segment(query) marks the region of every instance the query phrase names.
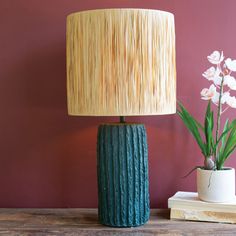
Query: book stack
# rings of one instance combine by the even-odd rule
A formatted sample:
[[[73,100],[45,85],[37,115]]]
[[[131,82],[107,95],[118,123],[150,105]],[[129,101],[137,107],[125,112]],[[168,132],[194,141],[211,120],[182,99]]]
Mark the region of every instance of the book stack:
[[[198,221],[218,222],[222,223],[236,223],[236,196],[231,202],[223,203],[211,203],[202,201],[198,198],[198,194],[193,192],[177,192],[174,196],[168,199],[168,206],[170,209],[170,219]]]

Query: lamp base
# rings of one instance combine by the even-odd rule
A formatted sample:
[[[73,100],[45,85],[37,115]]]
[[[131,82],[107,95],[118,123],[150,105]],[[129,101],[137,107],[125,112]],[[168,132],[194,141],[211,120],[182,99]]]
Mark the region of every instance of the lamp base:
[[[150,214],[149,193],[148,168],[148,151],[147,146],[146,131],[143,124],[117,123],[112,124],[104,124],[99,126],[98,131],[97,154],[98,191],[98,212],[100,224],[116,227],[132,227],[141,225],[147,222]]]

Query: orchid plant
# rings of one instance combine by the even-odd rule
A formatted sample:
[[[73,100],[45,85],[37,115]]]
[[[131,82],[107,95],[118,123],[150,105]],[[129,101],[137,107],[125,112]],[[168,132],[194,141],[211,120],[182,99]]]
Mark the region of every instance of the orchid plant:
[[[204,88],[201,92],[201,99],[208,101],[208,105],[206,111],[204,125],[197,121],[186,109],[179,101],[178,114],[190,132],[191,132],[198,144],[204,157],[204,169],[213,170],[223,170],[225,162],[228,158],[236,149],[236,118],[231,123],[228,118],[225,123],[222,132],[220,127],[221,123],[222,114],[226,112],[230,108],[236,108],[236,97],[229,94],[233,91],[236,91],[236,79],[231,74],[236,71],[236,61],[229,58],[225,59],[223,53],[224,52],[215,51],[207,57],[208,61],[213,65],[203,73],[202,76],[212,83],[209,88]],[[217,108],[217,113],[214,117],[214,113],[211,107],[212,102]],[[216,129],[214,129],[214,120],[216,117]]]

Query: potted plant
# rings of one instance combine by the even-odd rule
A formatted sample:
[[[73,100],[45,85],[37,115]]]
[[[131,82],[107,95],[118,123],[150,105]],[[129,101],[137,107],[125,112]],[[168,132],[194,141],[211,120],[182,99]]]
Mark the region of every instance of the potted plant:
[[[223,114],[230,108],[236,108],[236,97],[230,95],[231,90],[236,90],[236,79],[230,74],[236,71],[236,60],[231,60],[230,58],[224,59],[223,52],[215,51],[207,57],[209,62],[214,65],[203,73],[203,77],[204,77],[213,84],[208,88],[204,88],[201,92],[201,98],[204,100],[208,100],[208,103],[205,114],[204,124],[202,124],[195,119],[179,101],[178,114],[195,139],[204,157],[204,165],[197,167],[197,189],[199,197],[202,201],[217,202],[226,202],[232,200],[235,196],[235,172],[234,168],[224,167],[224,163],[235,150],[236,148],[236,119],[230,122],[227,118],[222,129],[221,128],[221,119]],[[215,115],[210,103],[213,103],[217,107]]]

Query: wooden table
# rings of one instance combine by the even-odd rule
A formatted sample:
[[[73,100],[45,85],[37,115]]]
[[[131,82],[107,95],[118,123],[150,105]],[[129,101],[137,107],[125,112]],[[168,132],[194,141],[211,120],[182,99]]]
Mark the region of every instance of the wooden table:
[[[55,235],[59,236],[64,235],[99,236],[107,235],[118,236],[126,236],[130,235],[134,236],[167,235],[196,235],[200,236],[205,235],[236,235],[236,225],[228,224],[210,223],[183,221],[173,221],[169,220],[169,210],[161,210],[153,209],[151,212],[151,216],[149,222],[142,226],[134,228],[113,228],[100,225],[97,219],[97,209],[0,209],[0,235],[5,235],[9,236],[16,235],[46,235],[48,236]]]

